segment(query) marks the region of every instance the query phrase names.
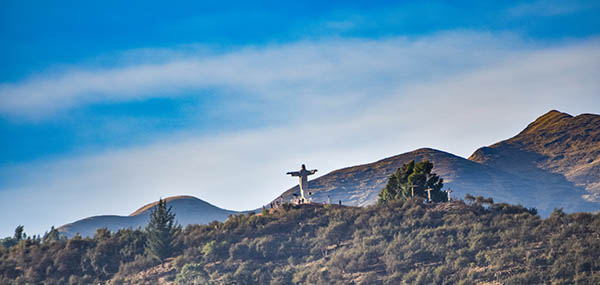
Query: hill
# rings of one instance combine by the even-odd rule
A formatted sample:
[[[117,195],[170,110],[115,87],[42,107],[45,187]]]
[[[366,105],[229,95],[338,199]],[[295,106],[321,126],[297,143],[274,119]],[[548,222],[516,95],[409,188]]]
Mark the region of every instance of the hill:
[[[521,133],[509,139],[478,150],[468,159],[489,166],[523,177],[540,177],[537,179],[560,185],[565,188],[574,187],[587,191],[584,197],[591,201],[600,202],[600,115],[584,114],[574,117],[568,114],[552,110],[527,126]]]
[[[83,236],[93,236],[97,229],[105,227],[112,231],[129,228],[134,229],[139,227],[144,228],[149,220],[151,210],[155,207],[158,202],[153,202],[142,207],[128,216],[105,215],[86,218],[72,223],[61,226],[57,230],[62,234],[71,237],[78,233]],[[184,226],[191,224],[205,224],[214,221],[223,221],[233,214],[239,213],[238,212],[222,209],[197,198],[190,196],[173,196],[165,199],[168,206],[172,206],[173,211],[176,215],[178,223]]]
[[[144,254],[145,233],[138,230],[123,230],[115,233],[99,230],[93,238],[51,239],[25,239],[6,250],[0,245],[0,284],[95,284],[99,283],[122,284],[448,284],[600,284],[600,214],[579,213],[567,214],[557,209],[545,220],[524,207],[505,204],[484,204],[483,199],[427,204],[419,198],[366,207],[307,205],[295,206],[288,204],[260,215],[234,215],[225,222],[214,222],[208,225],[190,225],[179,235],[177,247],[172,256],[161,265]]]
[[[515,204],[520,204],[537,208],[543,216],[547,216],[555,208],[562,208],[567,212],[590,211],[596,211],[600,209],[600,204],[592,203],[581,198],[586,192],[563,178],[558,177],[552,180],[537,179],[539,176],[522,176],[438,150],[424,148],[378,161],[373,163],[336,170],[316,179],[309,181],[313,201],[320,202],[327,201],[328,195],[332,203],[341,200],[343,205],[362,206],[376,204],[378,192],[385,186],[390,175],[404,164],[412,160],[420,161],[428,160],[434,163],[434,172],[443,177],[445,187],[453,190],[453,197],[461,198],[468,194],[492,197],[497,201]],[[293,194],[299,191],[297,186],[286,191],[282,195],[286,201],[292,198]]]
[[[336,170],[316,179],[309,181],[313,201],[322,202],[330,199],[333,204],[341,200],[343,205],[362,206],[371,205],[377,202],[377,195],[387,182],[388,177],[404,164],[412,160],[429,160],[434,163],[434,171],[444,179],[445,188],[452,188],[454,197],[461,198],[468,194],[492,197],[498,201],[537,208],[543,216],[550,214],[554,208],[562,208],[567,212],[590,211],[600,211],[600,203],[596,203],[590,198],[600,183],[600,116],[585,114],[574,118],[567,114],[552,111],[536,120],[517,136],[509,140],[478,150],[468,159],[434,149],[424,148],[391,157],[372,163]],[[282,196],[285,201],[291,199],[299,190],[297,186],[284,192]]]

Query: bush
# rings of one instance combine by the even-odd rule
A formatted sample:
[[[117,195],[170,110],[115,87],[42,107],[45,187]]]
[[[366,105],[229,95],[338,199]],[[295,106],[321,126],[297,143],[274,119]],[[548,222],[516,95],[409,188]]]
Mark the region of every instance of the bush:
[[[137,255],[133,261],[128,263],[124,263],[120,264],[118,274],[116,275],[123,277],[130,275],[132,275],[150,268],[154,266],[158,265],[158,261],[150,257],[142,255]]]
[[[207,272],[204,269],[202,264],[185,264],[182,269],[177,275],[175,279],[175,283],[180,284],[215,284],[211,282]]]

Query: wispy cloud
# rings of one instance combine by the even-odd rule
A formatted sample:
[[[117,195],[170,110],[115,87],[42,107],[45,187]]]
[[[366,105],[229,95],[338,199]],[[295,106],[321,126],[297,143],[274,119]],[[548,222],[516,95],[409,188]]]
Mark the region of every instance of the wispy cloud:
[[[229,88],[268,100],[293,100],[297,96],[308,99],[297,112],[305,116],[301,121],[217,136],[196,136],[184,132],[159,138],[153,144],[107,151],[97,154],[2,169],[0,173],[5,180],[0,189],[0,200],[12,202],[0,209],[0,229],[14,229],[13,221],[41,226],[30,230],[39,232],[54,224],[66,223],[85,216],[110,213],[127,214],[140,205],[167,195],[191,194],[225,208],[244,209],[258,207],[295,183],[283,174],[303,163],[320,169],[321,174],[337,168],[371,161],[425,146],[437,148],[466,156],[476,148],[514,135],[537,116],[551,109],[557,109],[575,114],[582,112],[598,112],[600,86],[600,44],[596,40],[542,48],[527,46],[515,41],[474,34],[453,34],[415,40],[393,39],[378,41],[333,41],[248,49],[230,54],[150,66],[141,66],[87,73],[75,72],[62,75],[61,80],[39,79],[5,87],[3,95],[30,90],[43,91],[37,86],[64,91],[45,93],[52,98],[37,97],[27,100],[13,99],[17,116],[29,113],[41,106],[55,111],[96,100],[129,100],[138,96],[160,96],[148,90],[203,86],[207,84]],[[88,78],[86,82],[101,82],[91,89],[78,78]],[[18,210],[33,202],[37,207],[24,212]],[[72,98],[68,104],[56,100],[64,97]],[[58,211],[67,206],[70,211]]]
[[[0,84],[0,113],[20,117],[42,118],[51,114],[82,105],[108,101],[114,102],[143,99],[160,96],[176,96],[188,90],[216,90],[224,94],[241,94],[274,101],[287,101],[300,97],[327,98],[331,101],[347,97],[351,94],[366,96],[381,92],[378,88],[387,88],[391,85],[400,85],[404,82],[417,79],[422,80],[443,76],[456,70],[475,67],[495,61],[513,50],[509,36],[498,38],[486,34],[466,33],[447,33],[415,40],[396,38],[377,40],[340,39],[336,40],[311,41],[265,47],[247,48],[223,54],[202,55],[202,51],[186,50],[184,56],[176,52],[173,60],[163,60],[159,63],[152,63],[152,52],[146,50],[142,53],[149,58],[140,58],[138,63],[107,69],[79,69],[53,74],[45,74],[18,82]],[[164,57],[166,52],[161,49],[160,54]]]

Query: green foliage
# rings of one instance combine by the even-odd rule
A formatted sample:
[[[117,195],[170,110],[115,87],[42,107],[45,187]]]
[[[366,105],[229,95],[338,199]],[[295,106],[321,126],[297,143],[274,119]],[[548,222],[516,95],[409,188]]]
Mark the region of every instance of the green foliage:
[[[176,246],[177,236],[179,229],[175,223],[175,215],[172,211],[171,207],[167,207],[166,201],[160,199],[158,203],[151,212],[150,217],[150,221],[146,227],[147,237],[146,250],[149,256],[150,256],[161,262],[172,255]]]
[[[58,241],[60,239],[60,235],[57,229],[53,228],[55,227],[53,225],[50,230],[50,231],[45,233],[43,238],[42,238],[44,242]]]
[[[180,284],[203,284],[201,285],[215,284],[209,280],[210,278],[207,273],[203,268],[203,264],[193,263],[184,265],[180,272],[176,275],[175,283]]]
[[[1,239],[0,240],[0,246],[1,246],[5,248],[9,248],[17,244],[22,240],[26,238],[26,234],[24,232],[24,226],[20,225],[15,229],[15,231],[13,237],[9,237]]]
[[[493,202],[490,198],[473,197],[466,202],[461,201],[439,204],[426,204],[417,199],[397,200],[363,208],[332,206],[328,209],[315,205],[291,205],[275,210],[268,215],[237,215],[222,223],[214,222],[208,225],[192,225],[185,228],[178,237],[181,250],[175,259],[168,259],[161,264],[156,259],[144,254],[147,235],[142,230],[124,230],[114,233],[102,228],[91,238],[76,237],[66,240],[23,239],[8,249],[0,245],[0,284],[98,284],[156,284],[167,281],[183,284],[476,284],[484,283],[513,284],[600,284],[600,214],[566,214],[560,208],[544,220],[525,207]]]
[[[442,202],[447,201],[447,195],[441,191],[443,184],[443,179],[436,174],[431,172],[433,168],[433,164],[427,160],[416,163],[414,160],[404,165],[391,175],[386,185],[379,194],[377,202],[382,203],[394,200],[411,198],[414,191],[414,196],[426,198],[428,197],[427,189],[432,189],[431,194],[431,199],[435,202]]]
[[[24,227],[23,225],[19,225],[15,230],[14,236],[13,238],[17,241],[19,241],[25,238],[26,236],[26,234],[24,232]]]

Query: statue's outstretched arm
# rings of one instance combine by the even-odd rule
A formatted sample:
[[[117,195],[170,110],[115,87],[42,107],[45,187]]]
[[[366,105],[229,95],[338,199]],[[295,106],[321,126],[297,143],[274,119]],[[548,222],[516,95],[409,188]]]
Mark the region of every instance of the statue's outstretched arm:
[[[319,170],[315,169],[310,171],[310,175],[314,174]]]
[[[296,172],[288,172],[285,174],[295,176],[299,176],[299,172],[295,171]]]

